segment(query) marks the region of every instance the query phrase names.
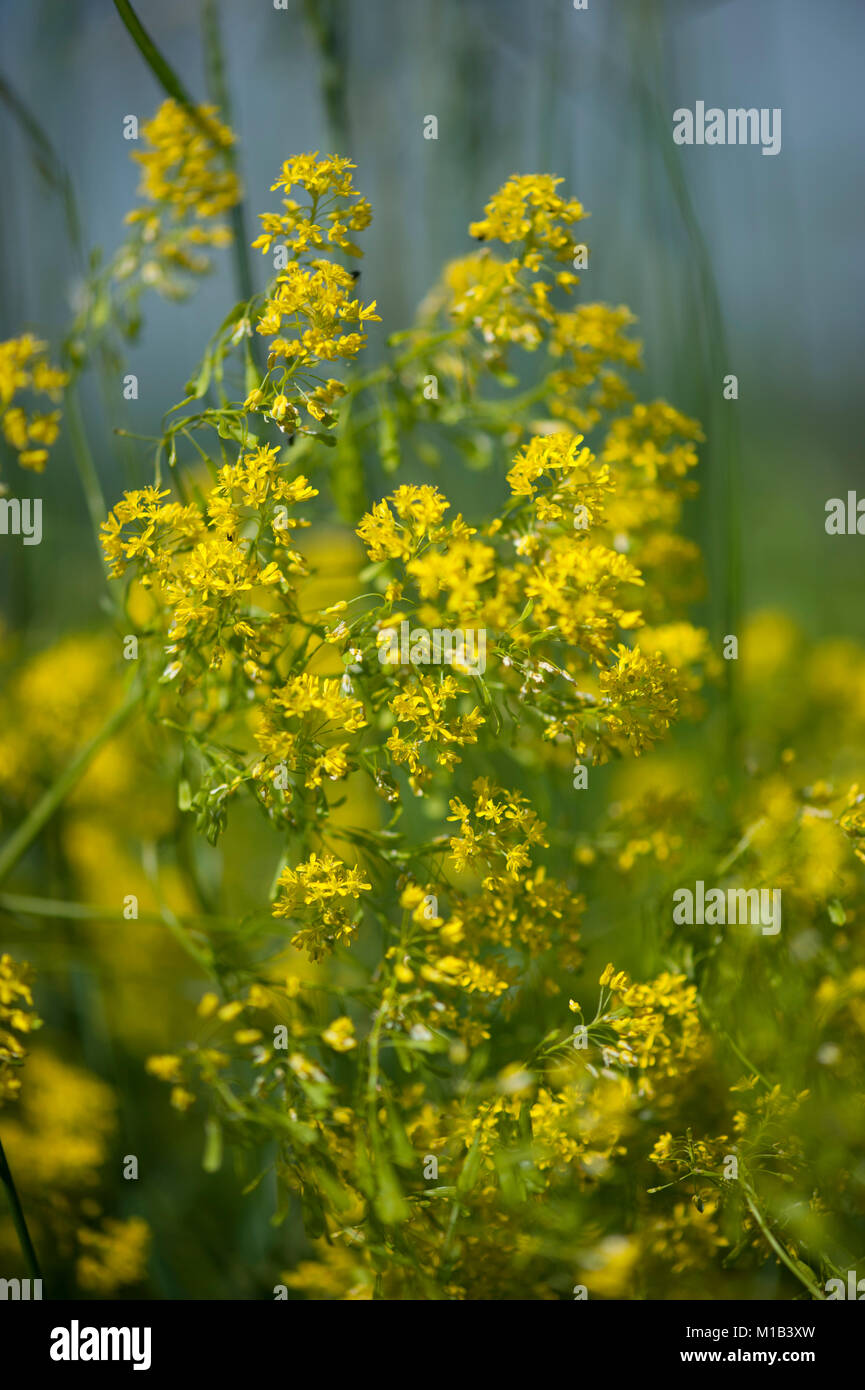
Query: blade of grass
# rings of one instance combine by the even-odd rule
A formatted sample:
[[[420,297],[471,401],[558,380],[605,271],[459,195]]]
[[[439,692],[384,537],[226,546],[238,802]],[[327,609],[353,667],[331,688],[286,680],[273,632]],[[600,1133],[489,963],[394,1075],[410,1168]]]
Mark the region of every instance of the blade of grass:
[[[302,0],[307,23],[318,45],[321,58],[321,79],[322,95],[332,136],[339,153],[349,153],[349,120],[346,96],[348,70],[347,57],[349,16],[338,0]]]
[[[127,722],[144,697],[143,687],[133,686],[124,700],[111,715],[103,727],[74,757],[63,772],[43,795],[24,821],[8,839],[0,852],[0,884],[2,884],[73,788],[78,782],[98,752]]]
[[[31,1279],[41,1280],[42,1276],[35,1250],[31,1239],[22,1207],[2,1143],[0,1141],[0,1181],[5,1189],[13,1222]]]
[[[723,555],[723,606],[721,615],[725,634],[741,635],[742,602],[742,543],[741,448],[736,411],[719,409],[721,382],[730,362],[724,318],[708,245],[703,235],[679,155],[671,137],[667,112],[661,94],[662,48],[658,14],[654,8],[644,5],[639,8],[634,34],[641,65],[649,77],[636,85],[648,126],[656,133],[656,143],[691,250],[703,311],[711,390],[705,390],[709,451],[716,471],[709,475],[719,501]],[[736,681],[737,662],[725,661],[727,736],[734,773],[740,763],[741,714]]]
[[[86,501],[99,561],[100,571],[108,583],[101,541],[101,527],[107,516],[106,503],[92,454],[87,439],[77,386],[72,382],[66,394],[67,417],[72,453]],[[115,597],[109,585],[111,597]]]
[[[36,167],[49,186],[61,195],[70,242],[82,267],[86,260],[78,210],[71,179],[45,131],[24,101],[16,93],[0,73],[0,99],[16,120],[34,147]]]
[[[233,130],[233,111],[226,73],[217,0],[202,0],[202,21],[207,89],[211,101],[219,108],[223,121]],[[239,297],[248,302],[254,294],[254,289],[249,257],[249,247],[244,203],[242,199],[230,210],[234,241],[233,248],[236,281]],[[235,149],[232,145],[226,152],[226,159],[234,173],[239,174]]]

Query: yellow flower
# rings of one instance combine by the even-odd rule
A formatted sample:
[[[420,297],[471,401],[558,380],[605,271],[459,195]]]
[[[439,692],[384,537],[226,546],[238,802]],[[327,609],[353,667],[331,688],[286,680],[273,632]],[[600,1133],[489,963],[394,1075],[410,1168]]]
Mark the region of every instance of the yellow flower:
[[[223,157],[236,138],[219,119],[214,106],[198,106],[195,117],[170,97],[160,107],[153,118],[141,126],[144,149],[133,151],[132,157],[141,166],[142,175],[139,194],[151,204],[164,205],[177,222],[190,216],[201,221],[217,218],[237,204],[241,195],[237,178]],[[138,222],[152,216],[150,209],[139,209],[129,215],[127,221]]]
[[[9,954],[4,953],[0,958],[0,1103],[18,1098],[22,1082],[16,1073],[23,1063],[26,1054],[24,1046],[16,1034],[25,1035],[41,1027],[41,1021],[33,1010],[32,984],[33,972],[29,965],[16,963]]]
[[[145,1221],[137,1217],[131,1217],[124,1221],[105,1219],[101,1230],[82,1228],[77,1233],[81,1253],[76,1263],[77,1281],[84,1290],[107,1297],[120,1288],[138,1283],[145,1277],[147,1256],[150,1242],[150,1229]]]
[[[372,889],[359,868],[348,866],[327,853],[320,858],[314,852],[307,860],[295,868],[285,867],[278,880],[279,893],[272,910],[275,917],[297,917],[308,923],[292,936],[292,945],[307,952],[311,960],[318,960],[328,951],[349,938],[356,925],[340,899],[359,899],[361,893]]]
[[[337,1052],[347,1052],[356,1047],[357,1041],[354,1035],[354,1024],[348,1016],[341,1016],[334,1020],[322,1034],[322,1040]]]
[[[47,395],[54,401],[59,400],[63,389],[69,380],[69,374],[51,366],[46,355],[46,345],[28,333],[0,343],[0,426],[7,443],[17,451],[19,465],[41,473],[48,458],[48,447],[54,443],[59,432],[60,412],[40,413],[34,410],[28,415],[20,404],[13,404],[23,393]]]
[[[178,1055],[168,1055],[150,1056],[146,1062],[146,1071],[164,1081],[176,1081],[180,1079],[182,1063]]]

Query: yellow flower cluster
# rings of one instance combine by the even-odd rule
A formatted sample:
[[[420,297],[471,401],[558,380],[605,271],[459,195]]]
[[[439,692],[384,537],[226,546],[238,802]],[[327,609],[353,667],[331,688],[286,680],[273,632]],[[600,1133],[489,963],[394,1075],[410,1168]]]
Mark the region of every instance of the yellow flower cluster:
[[[347,237],[347,230],[358,231],[370,226],[372,215],[370,205],[353,186],[352,171],[357,166],[347,158],[328,156],[319,160],[318,151],[286,159],[271,192],[283,187],[288,195],[293,187],[301,188],[310,200],[309,211],[288,196],[283,201],[283,214],[260,214],[264,231],[252,245],[266,254],[276,241],[284,242],[297,255],[312,247],[323,251],[334,245],[356,256],[363,254]],[[319,213],[325,226],[314,221]]]
[[[21,1082],[17,1072],[22,1065],[26,1054],[19,1035],[26,1035],[41,1026],[41,1021],[34,1012],[32,993],[33,970],[27,965],[17,963],[6,952],[0,958],[0,1103],[18,1098]]]
[[[277,278],[277,288],[268,299],[255,331],[271,340],[268,344],[268,365],[272,369],[281,358],[303,370],[317,363],[353,358],[366,343],[363,331],[343,332],[344,326],[378,319],[374,312],[375,303],[365,306],[349,296],[355,278],[341,266],[324,260],[317,260],[309,268],[293,264]],[[290,369],[283,382],[291,376],[293,389],[299,390],[299,384]],[[286,321],[291,325],[293,336],[286,336],[282,326]],[[276,417],[281,418],[278,405],[274,406]]]
[[[191,215],[203,221],[222,215],[238,202],[239,189],[236,177],[230,170],[219,167],[219,155],[231,147],[235,138],[231,131],[218,120],[215,107],[200,106],[194,115],[170,97],[161,106],[154,117],[143,125],[141,132],[149,149],[133,152],[133,158],[143,167],[140,195],[155,203],[166,203],[177,219]],[[142,209],[129,214],[129,221],[138,221],[147,215]]]
[[[114,276],[122,281],[139,274],[142,282],[171,296],[182,293],[182,285],[175,276],[177,271],[199,274],[210,269],[210,262],[201,247],[223,247],[231,243],[232,232],[220,219],[240,201],[240,185],[227,156],[236,137],[218,118],[215,106],[198,106],[193,113],[169,97],[141,130],[146,147],[131,156],[143,169],[138,193],[145,203],[127,214],[127,222],[136,228],[137,238],[125,247],[114,264]]]
[[[40,1048],[28,1061],[27,1082],[15,1111],[4,1118],[3,1141],[36,1244],[59,1254],[73,1253],[76,1276],[82,1289],[107,1297],[144,1279],[150,1234],[147,1223],[139,1217],[117,1219],[103,1215],[101,1203],[94,1196],[106,1179],[103,1170],[109,1156],[116,1127],[116,1100],[110,1087],[98,1077]],[[10,1259],[13,1238],[0,1228],[0,1257]]]
[[[605,412],[615,411],[633,398],[620,370],[640,366],[642,346],[627,333],[635,319],[625,307],[594,303],[563,308],[588,263],[588,247],[578,239],[578,225],[587,215],[579,202],[562,198],[556,190],[562,180],[544,174],[511,177],[488,204],[485,218],[471,225],[470,232],[485,243],[479,252],[451,263],[424,305],[419,329],[408,335],[414,355],[420,357],[455,396],[474,389],[486,372],[511,385],[507,352],[514,346],[533,353],[546,346],[551,368],[533,396],[546,401],[547,414],[578,432],[593,430]],[[491,249],[497,240],[511,253],[504,259]],[[574,269],[561,268],[570,260]]]
[[[690,1172],[697,1168],[710,1169],[720,1165],[723,1158],[729,1150],[730,1140],[727,1135],[722,1135],[712,1140],[696,1140],[688,1136],[675,1136],[668,1131],[661,1135],[655,1143],[650,1156],[651,1161],[660,1167],[682,1172]]]
[[[514,251],[508,260],[500,260],[486,246],[481,253],[451,264],[446,272],[445,291],[450,318],[460,327],[476,327],[488,345],[518,344],[530,350],[538,347],[555,316],[549,297],[554,286],[569,292],[579,279],[570,269],[547,273],[546,256],[559,263],[573,260],[574,250],[572,227],[587,215],[578,201],[562,199],[555,189],[563,180],[546,175],[513,176],[487,203],[484,218],[470,225],[470,233],[482,242],[497,240]]]
[[[329,741],[338,732],[354,734],[366,726],[363,703],[346,694],[338,681],[306,673],[291,678],[285,685],[274,689],[262,708],[255,739],[267,761],[256,764],[252,774],[257,777],[269,775],[271,780],[301,772],[305,773],[304,784],[309,790],[320,787],[325,779],[340,780],[349,772],[348,741],[335,744]],[[281,790],[287,790],[288,783],[285,779]]]
[[[604,1172],[612,1157],[625,1152],[621,1141],[630,1126],[633,1107],[633,1092],[628,1082],[620,1078],[605,1077],[589,1089],[584,1083],[572,1083],[561,1090],[554,1091],[542,1086],[530,1110],[533,1140],[537,1146],[539,1167],[542,1171],[554,1165],[571,1165],[578,1163],[586,1174]]]
[[[3,1137],[15,1172],[27,1190],[64,1192],[71,1195],[91,1191],[98,1185],[100,1170],[108,1157],[111,1137],[116,1124],[116,1103],[111,1089],[99,1078],[41,1048],[30,1057],[27,1068],[27,1084],[22,1090],[20,1104],[11,1118],[4,1118]]]
[[[287,481],[277,447],[262,446],[242,455],[236,464],[222,466],[202,505],[165,501],[170,491],[151,486],[125,495],[103,525],[103,545],[112,576],[119,577],[133,564],[143,587],[152,591],[165,618],[167,650],[174,658],[165,672],[168,678],[202,669],[218,669],[225,663],[237,663],[250,681],[258,680],[269,661],[275,618],[252,601],[263,591],[274,590],[288,600],[296,576],[306,572],[302,556],[291,547],[291,532],[306,522],[289,514],[289,509],[318,494],[302,475]]]
[[[151,1238],[150,1227],[139,1217],[131,1217],[124,1220],[106,1218],[101,1228],[83,1227],[78,1230],[78,1239],[82,1251],[76,1262],[76,1276],[82,1289],[101,1297],[111,1296],[121,1287],[139,1283],[144,1277]]]
[[[527,249],[524,257],[531,256],[532,266],[541,264],[540,249],[550,250],[557,261],[571,260],[572,238],[566,229],[587,216],[581,204],[575,199],[565,200],[555,191],[564,179],[548,175],[529,175],[511,177],[486,205],[484,218],[471,224],[469,230],[471,235],[481,240],[497,239],[505,244],[524,243]]]
[[[522,878],[522,871],[530,866],[532,847],[547,845],[544,825],[532,808],[529,799],[519,792],[502,790],[487,778],[481,777],[473,782],[474,804],[469,808],[459,797],[451,800],[449,821],[459,822],[460,833],[451,837],[450,844],[455,867],[460,871],[470,868],[480,873],[486,870],[483,880],[484,890],[492,891]]]
[[[446,707],[460,695],[460,684],[454,676],[444,674],[438,681],[419,675],[416,689],[395,695],[388,704],[396,723],[387,741],[386,747],[395,765],[407,767],[411,774],[411,786],[421,788],[430,776],[422,755],[427,746],[431,748],[437,765],[446,769],[453,767],[459,760],[456,748],[477,742],[478,731],[485,721],[478,707],[450,716]]]
[[[327,853],[320,857],[313,852],[308,859],[295,868],[287,867],[281,873],[278,882],[279,892],[273,906],[273,915],[304,923],[291,939],[292,945],[307,952],[312,961],[320,960],[324,954],[350,938],[357,925],[357,916],[343,903],[345,899],[358,900],[362,891],[370,891],[372,886],[365,878],[362,869],[348,866]]]
[[[367,513],[357,529],[372,562],[394,566],[385,598],[416,601],[419,618],[432,627],[456,614],[464,627],[485,627],[503,635],[491,652],[518,701],[542,712],[548,741],[569,738],[577,755],[590,753],[599,761],[626,750],[638,755],[666,733],[684,705],[689,714],[700,709],[696,697],[707,677],[717,678],[721,664],[708,645],[707,633],[678,617],[686,587],[652,606],[669,621],[639,636],[645,620],[635,601],[646,583],[633,558],[645,550],[655,568],[671,550],[681,503],[681,469],[693,463],[689,445],[681,446],[689,462],[671,466],[672,486],[658,482],[660,464],[643,493],[644,505],[634,505],[632,481],[643,474],[642,464],[598,461],[579,435],[559,432],[534,437],[518,452],[507,478],[514,498],[506,521],[494,521],[483,540],[459,517],[447,524],[448,501],[436,487],[403,485]],[[441,699],[471,689],[455,663],[449,676],[437,680],[438,706],[421,676],[411,696],[388,701],[398,720],[426,705],[430,727],[439,719]],[[418,776],[421,758],[396,735],[389,747]],[[619,496],[631,498],[630,515],[614,515]],[[517,561],[506,565],[499,547],[510,541]],[[485,710],[466,711],[473,724],[486,718]],[[662,509],[656,505],[663,485],[668,500]],[[350,640],[358,646],[362,626],[356,625]],[[674,422],[665,415],[667,440]],[[633,647],[621,639],[634,632]],[[387,627],[399,620],[389,614]]]
[[[612,1029],[614,1040],[604,1051],[609,1061],[625,1068],[637,1068],[640,1074],[640,1084],[645,1093],[651,1095],[656,1085],[694,1067],[702,1053],[702,1032],[699,1016],[696,985],[686,982],[686,976],[664,972],[649,983],[634,983],[626,972],[617,970],[609,963],[601,975],[599,983],[610,991],[609,1004],[598,1021]]]
[[[69,379],[69,374],[49,364],[45,344],[28,333],[0,343],[0,422],[5,440],[15,451],[20,465],[38,473],[43,471],[48,458],[48,450],[58,436],[61,411],[39,412],[22,406],[18,399],[23,392],[47,396],[53,402],[58,402]]]
[[[377,562],[389,559],[410,560],[424,544],[454,533],[451,527],[442,527],[440,523],[450,504],[437,488],[429,485],[400,485],[390,498],[377,503],[357,527],[357,532],[367,549],[370,559]],[[467,528],[461,528],[460,534],[466,533]]]
[[[332,155],[319,160],[317,152],[287,160],[271,190],[297,188],[305,195],[302,203],[287,195],[283,200],[283,212],[260,214],[263,232],[252,244],[264,254],[272,253],[278,272],[268,291],[254,330],[268,341],[267,374],[247,396],[243,409],[266,415],[288,434],[301,427],[301,409],[316,423],[332,424],[332,409],[345,388],[338,379],[320,377],[315,370],[322,363],[353,359],[366,343],[363,324],[378,320],[375,301],[367,305],[352,296],[356,275],[335,262],[315,253],[338,249],[353,257],[363,254],[347,233],[365,229],[372,219],[369,205],[352,186],[352,162]]]

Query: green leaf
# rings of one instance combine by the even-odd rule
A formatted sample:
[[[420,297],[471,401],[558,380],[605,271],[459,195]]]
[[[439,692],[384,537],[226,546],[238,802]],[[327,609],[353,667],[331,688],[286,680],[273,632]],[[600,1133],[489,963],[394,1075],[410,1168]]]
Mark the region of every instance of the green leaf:
[[[304,1187],[301,1199],[301,1207],[304,1230],[309,1239],[313,1240],[321,1238],[324,1234],[326,1229],[324,1206],[318,1193],[312,1188]]]
[[[221,1168],[223,1155],[223,1135],[221,1123],[215,1116],[210,1116],[205,1123],[205,1147],[202,1162],[202,1167],[205,1172],[212,1173],[217,1172]]]
[[[418,1154],[408,1138],[398,1111],[391,1100],[387,1098],[386,1105],[388,1120],[388,1129],[391,1141],[391,1146],[395,1160],[399,1166],[407,1168],[414,1168],[418,1160]]]
[[[212,371],[212,354],[207,352],[201,364],[197,376],[187,382],[184,388],[185,395],[188,400],[200,398],[206,394],[210,382]]]
[[[506,1152],[497,1152],[494,1156],[494,1163],[502,1196],[506,1204],[511,1207],[519,1206],[525,1198],[525,1190],[518,1178],[511,1156]]]
[[[383,1157],[377,1157],[377,1166],[378,1183],[374,1204],[376,1212],[382,1222],[389,1225],[397,1224],[407,1219],[410,1213],[408,1204],[403,1196],[392,1167]]]
[[[375,578],[385,570],[388,561],[376,561],[364,567],[361,571],[358,577],[360,583],[366,584]]]
[[[520,616],[509,626],[508,631],[511,631],[522,624],[528,617],[532,613],[534,602],[533,598],[529,598]]]
[[[342,1213],[350,1209],[356,1199],[355,1195],[350,1192],[344,1187],[328,1172],[323,1167],[314,1166],[311,1170],[319,1187],[336,1211]]]
[[[248,1183],[242,1190],[242,1195],[245,1196],[250,1194],[255,1191],[265,1177],[271,1172],[271,1168],[269,1167],[263,1170]]]
[[[465,1195],[473,1189],[480,1174],[482,1155],[479,1144],[480,1136],[480,1131],[478,1129],[468,1154],[462,1166],[456,1185],[457,1194],[461,1196]]]
[[[382,398],[380,410],[378,438],[378,445],[383,469],[387,473],[395,473],[400,467],[400,457],[396,419],[393,411],[387,402]]]
[[[475,685],[480,694],[482,702],[490,713],[492,717],[494,731],[496,734],[500,733],[503,726],[500,714],[496,705],[492,698],[485,682],[480,674],[473,676]]]

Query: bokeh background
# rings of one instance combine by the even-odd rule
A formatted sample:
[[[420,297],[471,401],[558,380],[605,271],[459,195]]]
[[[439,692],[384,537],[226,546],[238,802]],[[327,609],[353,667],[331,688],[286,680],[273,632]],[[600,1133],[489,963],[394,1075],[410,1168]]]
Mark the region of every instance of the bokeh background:
[[[856,176],[862,141],[860,90],[865,8],[855,0],[591,0],[584,12],[564,0],[290,0],[283,11],[267,0],[218,0],[251,234],[283,157],[309,149],[349,154],[375,213],[363,265],[363,298],[379,301],[366,364],[382,354],[387,333],[405,327],[445,261],[469,248],[467,225],[510,173],[555,172],[590,211],[587,296],[631,306],[646,345],[645,398],[662,395],[702,421],[707,437],[692,528],[707,552],[711,596],[699,616],[719,632],[731,573],[727,477],[733,477],[744,609],[783,607],[815,638],[838,634],[865,639],[860,538],[825,535],[825,502],[859,485],[863,406],[857,371],[865,350],[862,314],[865,207]],[[271,1196],[265,1186],[241,1201],[230,1168],[202,1175],[199,1132],[179,1131],[158,1086],[140,1077],[140,1060],[154,1040],[132,1026],[119,1044],[110,1020],[124,1009],[120,985],[76,952],[69,937],[72,988],[57,1005],[52,1027],[68,1026],[70,1065],[86,1067],[122,1099],[92,1185],[108,1208],[144,1216],[158,1235],[145,1291],[154,1297],[250,1297],[265,1291],[280,1233],[268,1224]],[[114,251],[139,175],[122,134],[123,116],[150,117],[163,97],[108,0],[1,0],[0,73],[48,134],[75,192],[85,246]],[[0,555],[4,634],[19,661],[66,634],[98,627],[102,582],[84,500],[65,443],[59,443],[40,486],[45,511],[41,547],[4,546]],[[4,197],[0,231],[0,338],[29,329],[56,343],[70,319],[79,274],[57,195],[18,119],[0,102]],[[200,357],[202,345],[235,297],[228,255],[186,305],[148,300],[145,331],[127,359],[140,384],[138,402],[123,402],[120,378],[109,410],[92,381],[83,384],[86,421],[106,499],[149,480],[147,459],[111,434],[113,425],[152,435]],[[678,148],[672,141],[672,112],[701,99],[709,106],[782,108],[783,150],[773,159],[750,147]],[[140,0],[139,15],[198,100],[207,96],[200,7],[196,0]],[[154,985],[159,970],[178,973],[178,998],[186,991],[180,958],[142,927],[138,970]],[[34,925],[3,918],[3,946],[35,959]],[[148,1166],[147,1183],[122,1183],[121,1156],[131,1150]],[[444,475],[441,486],[464,502],[484,482]],[[70,1075],[70,1132],[95,1124],[84,1100],[76,1111]],[[46,691],[70,678],[61,661],[42,675]],[[724,402],[721,383],[728,372],[739,377],[739,401]],[[424,117],[438,117],[438,140],[423,139]],[[87,722],[87,682],[82,680],[79,716]]]

